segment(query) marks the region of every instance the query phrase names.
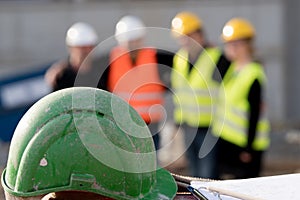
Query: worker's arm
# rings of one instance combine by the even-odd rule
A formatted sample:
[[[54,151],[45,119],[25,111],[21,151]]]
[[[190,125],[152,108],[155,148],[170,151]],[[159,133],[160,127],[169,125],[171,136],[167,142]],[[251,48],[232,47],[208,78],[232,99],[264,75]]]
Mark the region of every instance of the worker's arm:
[[[250,89],[248,96],[248,101],[250,106],[250,110],[248,118],[249,122],[249,125],[247,133],[248,135],[247,146],[245,147],[245,151],[241,152],[240,156],[240,160],[245,163],[253,162],[253,155],[254,151],[252,147],[252,145],[256,135],[256,129],[259,118],[260,113],[261,97],[261,86],[258,80],[256,79],[253,83]]]
[[[251,151],[252,149],[252,144],[254,140],[256,133],[256,129],[259,118],[260,112],[261,101],[262,97],[261,93],[261,86],[258,80],[256,79],[253,83],[251,87],[248,95],[248,99],[250,107],[249,118],[248,138],[247,148],[246,146],[247,151]]]
[[[60,89],[61,89],[59,83],[58,79],[62,76],[65,69],[68,65],[68,62],[66,61],[59,61],[55,63],[47,70],[47,71],[45,75],[45,80],[50,87],[51,87],[52,91],[56,91]]]

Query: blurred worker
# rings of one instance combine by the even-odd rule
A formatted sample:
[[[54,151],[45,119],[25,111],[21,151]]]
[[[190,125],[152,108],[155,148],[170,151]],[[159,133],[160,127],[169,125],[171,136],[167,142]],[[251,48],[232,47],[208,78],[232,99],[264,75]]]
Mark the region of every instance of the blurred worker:
[[[92,86],[96,88],[99,77],[99,73],[97,68],[92,63],[91,57],[88,59],[86,59],[91,52],[97,44],[98,40],[98,37],[96,32],[92,26],[86,23],[79,22],[74,24],[68,29],[65,40],[67,48],[68,48],[69,56],[67,60],[60,61],[54,64],[47,72],[45,76],[47,83],[51,86],[53,91],[57,91],[58,90],[75,86]]]
[[[146,34],[145,26],[141,20],[135,16],[128,15],[121,18],[116,26],[115,35],[118,45],[110,52],[110,63],[108,73],[107,87],[110,92],[114,93],[122,98],[135,108],[145,121],[147,123],[152,134],[156,149],[159,149],[159,125],[164,116],[163,107],[162,107],[164,100],[163,96],[165,91],[165,87],[160,77],[159,70],[159,65],[163,64],[171,67],[172,63],[173,55],[169,53],[161,51],[145,46],[144,42]]]
[[[216,162],[216,150],[214,146],[218,138],[213,138],[209,130],[212,118],[213,110],[213,106],[215,101],[219,83],[226,72],[230,64],[229,62],[218,48],[209,45],[205,37],[202,21],[194,13],[188,12],[181,12],[176,15],[172,21],[172,32],[181,47],[174,58],[173,69],[171,77],[171,82],[174,93],[173,97],[175,106],[174,115],[175,123],[183,129],[185,133],[185,142],[187,150],[187,157],[189,161],[190,171],[192,176],[207,178],[217,178]]]
[[[6,200],[42,200],[58,199],[71,200],[130,199],[173,199],[177,190],[176,183],[169,172],[156,166],[156,155],[154,151],[154,146],[150,132],[142,118],[124,101],[112,94],[95,88],[76,87],[62,90],[52,93],[38,101],[23,117],[19,123],[14,133],[9,151],[7,167],[3,172],[1,181],[5,192]],[[130,110],[132,118],[115,118],[116,113],[123,116],[122,112],[113,113],[112,100],[116,105],[117,111]],[[87,103],[91,101],[92,105]],[[123,127],[127,128],[125,132]]]
[[[263,97],[263,92],[265,88],[266,80],[263,68],[260,64],[254,61],[254,47],[255,29],[247,20],[240,18],[234,18],[229,21],[225,25],[221,36],[225,46],[225,53],[232,63],[228,71],[223,80],[224,86],[224,90],[220,90],[220,95],[216,112],[216,119],[213,124],[213,133],[220,136],[220,164],[222,173],[228,173],[232,175],[236,178],[248,178],[258,176],[261,168],[261,163],[263,151],[269,146],[269,124],[265,115],[265,109]]]

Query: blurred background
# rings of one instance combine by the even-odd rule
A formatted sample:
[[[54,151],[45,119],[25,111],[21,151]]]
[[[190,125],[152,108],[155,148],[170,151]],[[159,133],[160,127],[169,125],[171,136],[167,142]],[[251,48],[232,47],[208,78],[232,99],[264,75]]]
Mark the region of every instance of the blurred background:
[[[45,0],[0,0],[0,131],[1,145],[0,166],[5,167],[8,146],[15,127],[20,118],[30,105],[50,91],[43,78],[44,73],[52,63],[67,56],[65,44],[65,35],[68,28],[77,21],[84,21],[94,26],[99,35],[100,42],[114,35],[115,23],[123,16],[127,14],[133,14],[141,17],[147,26],[169,28],[172,18],[179,12],[185,10],[195,12],[203,20],[207,37],[212,43],[222,46],[219,37],[223,26],[230,18],[238,16],[247,18],[255,25],[257,33],[256,44],[259,58],[263,61],[269,82],[266,94],[268,106],[268,114],[272,124],[271,145],[265,158],[263,175],[269,175],[298,172],[300,168],[300,61],[300,1],[290,0],[159,0]],[[185,168],[182,159],[169,168],[179,173]],[[177,47],[175,41],[166,43],[167,48],[176,51]],[[162,161],[166,158],[167,151],[160,156]],[[173,138],[169,134],[167,139]]]

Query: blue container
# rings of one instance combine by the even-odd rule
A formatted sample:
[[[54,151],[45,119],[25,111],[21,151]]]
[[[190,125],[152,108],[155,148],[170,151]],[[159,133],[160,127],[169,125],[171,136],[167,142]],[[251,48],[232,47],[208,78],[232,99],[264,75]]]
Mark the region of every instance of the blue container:
[[[38,100],[49,93],[50,89],[44,80],[44,74],[51,64],[48,64],[41,67],[37,70],[31,71],[25,74],[17,75],[8,77],[4,79],[0,80],[0,125],[1,129],[0,134],[0,140],[7,142],[11,140],[12,136],[17,125],[19,121],[27,110]]]

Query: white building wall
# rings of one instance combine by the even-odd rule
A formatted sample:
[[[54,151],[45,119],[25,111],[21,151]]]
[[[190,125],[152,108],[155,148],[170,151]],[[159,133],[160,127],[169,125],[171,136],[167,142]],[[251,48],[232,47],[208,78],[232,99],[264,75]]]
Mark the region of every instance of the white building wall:
[[[247,17],[255,26],[257,30],[257,47],[259,56],[263,59],[265,65],[269,83],[267,90],[267,98],[269,106],[269,115],[273,122],[281,122],[285,120],[284,83],[283,70],[284,66],[283,39],[283,24],[284,12],[282,1],[278,0],[190,0],[183,1],[177,0],[152,1],[142,0],[119,0],[106,1],[101,1],[15,1],[17,2],[8,1],[0,2],[0,77],[4,77],[10,74],[28,70],[33,66],[55,60],[66,56],[66,49],[64,43],[64,39],[67,28],[75,22],[80,21],[84,21],[93,25],[99,34],[101,42],[114,34],[114,27],[116,22],[125,14],[134,14],[140,16],[144,21],[147,26],[169,28],[172,17],[178,12],[185,10],[192,11],[196,13],[203,19],[208,37],[214,44],[221,45],[219,38],[222,26],[231,18],[237,16]],[[171,38],[161,40],[164,45],[176,49],[176,45]]]

